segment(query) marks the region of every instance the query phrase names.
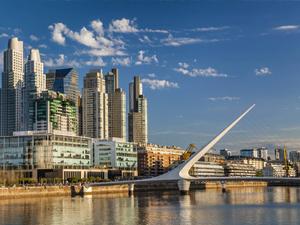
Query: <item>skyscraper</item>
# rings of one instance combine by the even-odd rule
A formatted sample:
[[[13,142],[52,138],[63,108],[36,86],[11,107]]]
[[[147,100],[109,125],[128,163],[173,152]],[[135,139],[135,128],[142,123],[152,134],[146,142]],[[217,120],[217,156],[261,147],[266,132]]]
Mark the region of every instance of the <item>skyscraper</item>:
[[[108,95],[108,127],[109,137],[115,137],[122,138],[125,142],[126,138],[126,97],[125,92],[121,89],[119,88],[118,83],[118,70],[114,67],[111,72],[108,73],[105,77],[106,91]]]
[[[80,96],[80,93],[78,85],[78,75],[75,69],[73,68],[65,68],[67,69],[62,69],[50,70],[46,75],[46,89],[51,90],[65,94],[69,99],[78,105],[78,96]]]
[[[76,115],[77,121],[80,121],[79,114],[79,102],[78,100],[80,96],[80,92],[78,84],[78,76],[77,71],[73,68],[64,68],[66,69],[62,69],[50,70],[46,75],[46,89],[65,94],[66,97],[70,100],[75,103],[76,109]],[[79,131],[79,127],[78,126],[77,131],[78,132]]]
[[[9,40],[7,50],[4,51],[4,57],[2,79],[1,102],[1,127],[0,132],[2,136],[7,135],[12,135],[13,132],[21,130],[22,114],[22,92],[24,76],[23,67],[24,69],[23,58],[23,42],[18,40],[18,38],[14,37]]]
[[[43,64],[41,61],[40,54],[38,49],[31,49],[29,54],[28,59],[25,65],[25,77],[24,92],[24,97],[23,114],[24,112],[23,121],[23,130],[35,130],[33,125],[35,120],[35,100],[40,94],[40,93],[46,89],[46,78],[43,69]]]
[[[135,76],[134,81],[130,83],[129,88],[129,107],[130,111],[128,115],[128,120],[129,126],[128,124],[129,141],[139,143],[147,143],[148,141],[148,129],[147,106],[147,100],[143,93],[141,80],[139,76]]]
[[[102,139],[108,139],[108,97],[106,91],[105,84],[105,80],[103,76],[102,71],[91,71],[87,73],[84,79],[84,86],[82,96],[82,124],[83,136]]]

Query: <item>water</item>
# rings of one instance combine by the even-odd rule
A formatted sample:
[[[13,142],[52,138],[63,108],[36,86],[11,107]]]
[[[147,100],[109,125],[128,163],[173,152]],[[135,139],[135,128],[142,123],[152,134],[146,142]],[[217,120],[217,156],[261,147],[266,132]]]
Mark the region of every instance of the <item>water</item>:
[[[33,198],[4,200],[0,200],[0,224],[24,224],[28,225],[32,224],[49,225],[69,225],[82,224],[86,225],[103,224],[108,225],[112,224],[131,225],[181,224],[186,225],[192,224],[203,225],[255,225],[300,224],[300,188],[292,187],[275,187],[271,188],[242,188],[230,189],[227,193],[223,193],[219,190],[212,190],[194,191],[190,195],[184,196],[179,195],[178,192],[148,192],[138,193],[130,197],[126,194],[102,195],[70,198],[72,197]]]

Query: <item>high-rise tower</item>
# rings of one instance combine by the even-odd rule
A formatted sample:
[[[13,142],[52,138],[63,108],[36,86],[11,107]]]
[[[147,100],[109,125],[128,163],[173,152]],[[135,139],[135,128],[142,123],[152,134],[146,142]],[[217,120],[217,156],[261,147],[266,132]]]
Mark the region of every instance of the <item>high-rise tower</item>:
[[[23,42],[18,40],[18,38],[14,37],[9,40],[7,50],[4,51],[4,57],[2,79],[1,102],[1,126],[0,133],[2,136],[7,135],[12,135],[13,132],[21,130],[22,122],[22,92],[24,76],[23,68],[24,70],[23,57]]]
[[[106,92],[105,84],[105,80],[103,76],[102,71],[91,71],[87,73],[84,79],[84,86],[82,96],[82,124],[83,136],[102,139],[108,139],[108,97]]]
[[[35,130],[33,125],[35,120],[35,99],[40,95],[42,91],[46,90],[46,78],[44,72],[43,64],[41,61],[40,54],[38,49],[31,49],[29,54],[28,59],[25,65],[25,76],[24,93],[23,91],[24,96],[24,100],[23,111],[24,114],[23,119],[24,130]]]
[[[139,76],[135,76],[134,81],[130,83],[129,88],[129,107],[130,111],[128,115],[128,120],[129,126],[128,124],[129,141],[139,143],[147,143],[148,141],[148,129],[147,106],[147,100],[145,96],[143,94],[142,84],[141,80]]]
[[[108,125],[109,137],[115,137],[122,138],[125,142],[126,138],[126,96],[124,91],[120,88],[119,87],[118,82],[119,84],[118,77],[118,70],[115,68],[113,68],[112,71],[105,75],[106,91],[108,95]]]

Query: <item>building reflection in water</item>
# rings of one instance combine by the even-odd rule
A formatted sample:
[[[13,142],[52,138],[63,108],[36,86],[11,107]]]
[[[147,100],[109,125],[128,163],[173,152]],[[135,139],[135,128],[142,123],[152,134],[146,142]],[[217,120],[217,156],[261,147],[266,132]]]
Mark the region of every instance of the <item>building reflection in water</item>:
[[[184,224],[217,225],[239,224],[243,225],[262,224],[298,224],[300,217],[299,211],[300,207],[300,188],[292,187],[267,187],[265,188],[236,188],[228,189],[226,193],[222,193],[221,190],[207,190],[193,191],[188,195],[183,196],[179,195],[177,191],[167,192],[140,192],[131,197],[126,194],[98,195],[72,198],[68,197],[32,198],[5,200],[0,200],[0,224],[42,224],[53,225],[76,224],[94,225],[99,224],[149,225],[160,224]]]

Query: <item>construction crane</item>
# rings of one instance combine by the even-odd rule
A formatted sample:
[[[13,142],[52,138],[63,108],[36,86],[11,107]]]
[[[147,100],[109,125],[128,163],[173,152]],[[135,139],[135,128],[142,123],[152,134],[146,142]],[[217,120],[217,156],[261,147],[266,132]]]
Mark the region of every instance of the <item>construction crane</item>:
[[[284,166],[286,174],[286,177],[290,176],[289,175],[289,167],[287,155],[287,150],[285,146],[284,145],[283,157],[284,155],[283,159],[284,157]]]
[[[192,154],[193,154],[193,150],[197,147],[196,146],[195,144],[189,144],[189,145],[186,150],[182,155],[182,160],[184,160],[184,161],[188,159],[188,157],[189,159]]]

